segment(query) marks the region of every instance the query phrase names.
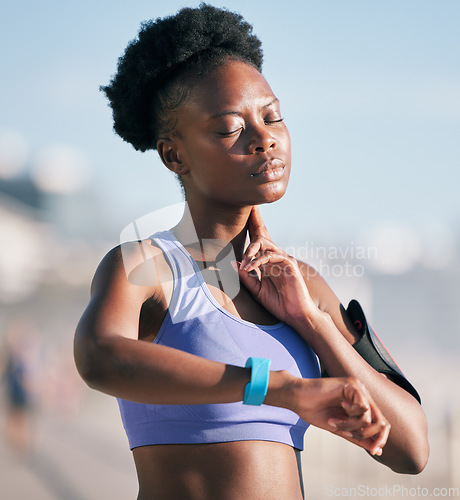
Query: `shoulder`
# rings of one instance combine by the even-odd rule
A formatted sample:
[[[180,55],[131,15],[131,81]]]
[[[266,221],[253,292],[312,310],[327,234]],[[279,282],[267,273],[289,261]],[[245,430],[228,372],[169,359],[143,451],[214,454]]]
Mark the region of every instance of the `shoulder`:
[[[84,344],[88,339],[102,339],[115,335],[135,339],[146,336],[145,331],[148,325],[150,334],[153,325],[159,323],[163,318],[168,305],[166,293],[172,280],[167,281],[164,288],[162,280],[168,279],[165,275],[169,270],[161,251],[150,239],[124,243],[113,248],[104,256],[95,273],[91,287],[91,297],[88,305],[77,327],[78,337]]]
[[[144,292],[151,295],[154,291],[155,287],[161,286],[165,273],[167,274],[169,268],[161,250],[150,238],[144,240],[132,241],[123,243],[113,248],[104,256],[99,265],[94,276],[91,288],[92,294],[102,290],[116,286],[135,287],[141,289],[145,289]]]

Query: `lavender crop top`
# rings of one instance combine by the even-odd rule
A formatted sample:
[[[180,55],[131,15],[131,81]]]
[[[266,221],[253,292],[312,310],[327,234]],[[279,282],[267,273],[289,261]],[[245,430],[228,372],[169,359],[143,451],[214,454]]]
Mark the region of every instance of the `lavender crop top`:
[[[315,378],[320,376],[318,357],[293,329],[284,323],[272,325],[257,325],[236,317],[220,306],[210,292],[195,261],[169,230],[154,234],[152,238],[162,250],[173,272],[174,285],[169,309],[154,343],[173,347],[212,360],[243,367],[248,357],[253,356],[271,359],[271,370],[287,370],[297,377]],[[164,405],[142,404],[118,399],[123,424],[127,434],[130,448],[158,444],[210,443],[249,440],[259,440],[281,442],[302,450],[304,434],[309,424],[287,409],[267,405],[255,406],[244,405],[240,402],[220,404],[180,405]]]

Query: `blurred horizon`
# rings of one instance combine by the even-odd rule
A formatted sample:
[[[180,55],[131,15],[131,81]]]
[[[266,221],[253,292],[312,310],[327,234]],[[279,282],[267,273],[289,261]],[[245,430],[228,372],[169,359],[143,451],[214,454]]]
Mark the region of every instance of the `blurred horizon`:
[[[254,31],[262,40],[265,58],[262,71],[278,96],[292,137],[293,164],[290,188],[282,201],[263,208],[269,226],[280,241],[292,237],[292,228],[285,229],[285,217],[299,210],[303,215],[303,225],[296,232],[329,239],[371,231],[383,225],[395,225],[411,232],[423,232],[426,225],[439,227],[445,234],[460,231],[460,203],[456,191],[459,180],[460,67],[458,22],[460,6],[455,0],[434,3],[429,1],[341,2],[286,2],[278,9],[274,3],[236,1],[228,2],[217,1],[212,4],[240,12],[254,27]],[[170,14],[185,5],[196,5],[200,2],[171,1],[167,6],[156,2],[139,1],[129,4],[110,2],[67,4],[46,0],[39,4],[29,1],[3,4],[0,35],[3,77],[1,81],[0,151],[12,161],[0,169],[0,177],[32,173],[37,181],[41,173],[43,188],[66,193],[84,189],[98,198],[106,224],[113,224],[112,237],[131,221],[151,211],[181,201],[181,193],[177,183],[153,152],[139,153],[113,133],[110,107],[98,87],[108,82],[128,41],[136,36],[141,21]],[[42,167],[47,161],[56,164],[65,160],[67,182],[61,177],[49,185],[56,172],[52,166]]]

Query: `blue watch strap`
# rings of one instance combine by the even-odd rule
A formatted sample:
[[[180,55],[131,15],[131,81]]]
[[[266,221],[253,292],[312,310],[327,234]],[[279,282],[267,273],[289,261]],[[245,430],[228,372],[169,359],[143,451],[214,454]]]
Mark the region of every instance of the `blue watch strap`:
[[[262,404],[266,395],[268,388],[269,376],[271,360],[263,358],[251,357],[247,360],[245,367],[248,368],[252,368],[251,373],[251,381],[246,385],[245,390],[243,403],[247,405],[256,405],[258,406]]]

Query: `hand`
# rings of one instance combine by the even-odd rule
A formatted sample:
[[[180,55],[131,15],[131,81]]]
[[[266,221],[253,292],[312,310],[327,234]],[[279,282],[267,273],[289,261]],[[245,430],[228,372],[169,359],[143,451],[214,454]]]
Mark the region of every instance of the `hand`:
[[[301,418],[313,425],[331,432],[367,450],[373,455],[380,456],[389,436],[390,424],[376,405],[365,386],[354,377],[346,378],[308,379],[295,379],[297,407],[292,408]]]
[[[248,227],[250,242],[243,256],[239,269],[239,276],[244,285],[263,306],[279,319],[293,326],[294,321],[298,317],[321,315],[321,311],[315,305],[309,293],[303,277],[296,260],[280,249],[273,243],[260,215],[258,208],[253,206],[248,222]]]

